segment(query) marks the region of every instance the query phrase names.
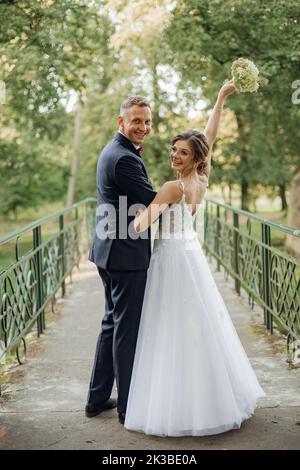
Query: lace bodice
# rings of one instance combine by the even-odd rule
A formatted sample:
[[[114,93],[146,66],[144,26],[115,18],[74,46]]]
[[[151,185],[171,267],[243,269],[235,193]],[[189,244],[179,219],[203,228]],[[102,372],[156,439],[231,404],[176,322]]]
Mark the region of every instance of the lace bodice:
[[[162,213],[159,222],[159,227],[156,234],[156,239],[187,239],[194,238],[196,235],[195,231],[193,227],[194,223],[194,218],[196,214],[192,214],[193,209],[192,204],[187,204],[185,196],[185,189],[184,184],[181,180],[180,185],[182,196],[180,202],[171,206]],[[200,205],[204,198],[208,182],[208,178],[203,176],[200,180],[201,184],[201,193],[202,191],[201,199],[196,212],[198,212]]]
[[[184,195],[181,200],[178,204],[174,204],[164,211],[159,220],[159,226],[156,234],[156,238],[161,239],[166,239],[175,238],[179,239],[184,238],[189,235],[193,235],[195,233],[193,227],[194,216],[191,213],[191,211],[185,201]]]

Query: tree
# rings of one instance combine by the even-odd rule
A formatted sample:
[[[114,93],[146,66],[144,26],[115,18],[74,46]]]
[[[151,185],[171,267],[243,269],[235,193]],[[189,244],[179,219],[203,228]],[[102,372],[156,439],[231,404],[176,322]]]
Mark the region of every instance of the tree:
[[[275,158],[279,168],[270,184],[279,186],[289,182],[298,157],[298,151],[293,142],[297,127],[297,121],[291,102],[291,93],[290,84],[299,76],[299,8],[296,0],[287,3],[281,0],[271,1],[213,0],[199,2],[195,0],[179,0],[173,12],[173,18],[168,31],[169,42],[174,52],[175,63],[185,82],[194,86],[201,85],[208,99],[213,102],[219,84],[230,75],[230,67],[233,60],[239,57],[247,57],[253,59],[263,74],[268,80],[268,85],[254,95],[235,95],[226,104],[235,112],[239,135],[237,141],[230,146],[231,151],[240,158],[236,164],[238,182],[241,188],[241,204],[244,209],[249,209],[249,189],[251,185],[265,182],[274,167],[274,154],[280,157]],[[260,150],[256,147],[258,141],[261,145]]]
[[[101,53],[106,34],[105,29],[108,19],[100,14],[104,1],[91,2],[87,0],[64,0],[57,2],[50,0],[42,0],[37,3],[25,0],[0,5],[1,20],[0,41],[1,79],[5,81],[7,92],[7,101],[0,119],[0,136],[2,140],[0,160],[4,172],[2,192],[12,194],[7,211],[41,202],[44,194],[40,185],[33,184],[32,198],[26,181],[32,174],[32,164],[34,160],[36,179],[42,182],[46,164],[49,178],[53,182],[52,174],[61,180],[56,182],[62,191],[55,192],[57,199],[65,196],[66,188],[64,182],[69,165],[72,135],[70,123],[70,115],[63,104],[73,92],[84,93],[91,77],[101,67]],[[9,174],[17,175],[22,160],[23,178],[7,178]],[[47,155],[41,150],[42,144],[48,151]],[[54,152],[59,152],[59,160]],[[60,141],[60,148],[55,144]],[[65,139],[59,140],[63,134]]]

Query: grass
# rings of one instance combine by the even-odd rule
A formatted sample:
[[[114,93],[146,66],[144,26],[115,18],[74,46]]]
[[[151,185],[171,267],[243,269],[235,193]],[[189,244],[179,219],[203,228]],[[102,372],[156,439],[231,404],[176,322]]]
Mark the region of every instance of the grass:
[[[13,232],[45,216],[55,212],[63,208],[62,204],[46,205],[37,210],[31,209],[23,213],[21,217],[16,220],[6,217],[0,217],[0,237]],[[0,272],[16,261],[16,240],[15,239],[0,246]],[[32,231],[28,231],[20,236],[18,244],[20,257],[28,253],[33,248],[33,235]],[[59,227],[58,222],[58,218],[55,219],[43,224],[42,229],[42,241],[46,241],[51,236],[58,232]]]
[[[62,203],[57,203],[53,204],[47,204],[42,206],[38,208],[31,208],[24,211],[20,214],[16,220],[13,216],[0,216],[0,237],[2,237],[39,219],[64,208],[66,206]]]
[[[287,248],[285,246],[285,240],[286,234],[279,229],[271,228],[271,237],[272,245],[280,248],[287,252]],[[269,213],[263,212],[254,214],[260,216],[272,221],[277,224],[281,224],[286,225],[286,216],[281,213],[275,213],[277,217],[274,217],[274,213]],[[262,236],[261,229],[261,224],[253,220],[251,223],[251,234],[255,239],[261,240]],[[240,230],[245,233],[248,233],[247,224],[245,220],[240,223]]]

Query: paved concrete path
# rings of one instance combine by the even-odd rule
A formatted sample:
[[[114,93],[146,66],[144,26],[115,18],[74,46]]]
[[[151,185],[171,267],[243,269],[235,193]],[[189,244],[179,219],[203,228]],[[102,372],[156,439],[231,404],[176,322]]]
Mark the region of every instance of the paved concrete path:
[[[103,307],[103,293],[96,269],[87,261],[73,277],[73,284],[68,285],[66,298],[58,303],[59,312],[41,339],[31,343],[27,364],[11,368],[10,373],[11,384],[4,385],[0,399],[0,449],[104,449],[108,450],[133,449],[168,449],[172,450],[187,449],[300,449],[300,369],[288,370],[285,360],[283,339],[273,339],[265,334],[261,322],[261,312],[249,310],[246,299],[237,297],[230,281],[225,283],[223,273],[213,273],[230,312],[244,346],[267,396],[259,401],[255,415],[239,429],[215,436],[206,437],[158,438],[128,431],[118,423],[116,410],[110,410],[92,419],[85,418],[84,409],[96,342],[100,326]]]

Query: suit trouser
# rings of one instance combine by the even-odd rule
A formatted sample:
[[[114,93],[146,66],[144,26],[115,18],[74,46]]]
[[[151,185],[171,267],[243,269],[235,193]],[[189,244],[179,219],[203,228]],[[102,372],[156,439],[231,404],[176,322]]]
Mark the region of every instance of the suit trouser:
[[[98,267],[99,274],[102,280],[105,291],[105,313],[102,322],[102,327],[98,340],[88,396],[88,403],[97,405],[107,401],[110,397],[115,377],[118,391],[118,412],[125,413],[127,404],[131,376],[142,307],[147,276],[147,270],[129,271],[121,271],[105,270]]]

